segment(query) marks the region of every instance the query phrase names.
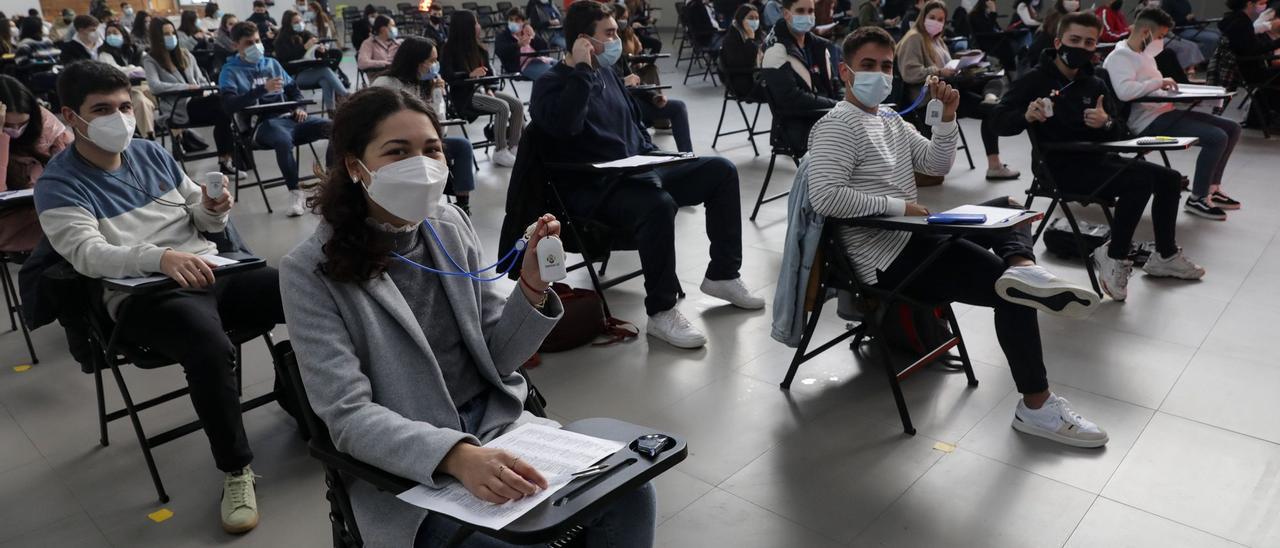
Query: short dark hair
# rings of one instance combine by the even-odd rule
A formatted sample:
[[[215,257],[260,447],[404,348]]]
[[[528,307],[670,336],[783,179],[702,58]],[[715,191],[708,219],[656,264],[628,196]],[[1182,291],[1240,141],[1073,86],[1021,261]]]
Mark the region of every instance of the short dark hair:
[[[363,10],[363,14],[366,16],[376,14],[378,10],[371,4],[366,4]]]
[[[122,89],[128,90],[132,87],[129,78],[117,68],[99,61],[86,60],[76,62],[66,66],[59,75],[57,81],[57,90],[60,103],[78,112],[88,95],[109,93]]]
[[[252,6],[254,9],[259,8],[267,8],[266,3],[262,0],[254,0]]]
[[[798,2],[800,0],[783,0],[782,5],[784,9],[789,9],[794,6],[794,4]]]
[[[233,26],[230,33],[231,38],[235,43],[245,38],[258,34],[258,28],[256,24],[246,21],[242,21]]]
[[[513,7],[505,13],[505,17],[508,19],[514,18],[518,18],[525,21],[526,17],[524,11],[518,7]]]
[[[1073,25],[1096,29],[1100,33],[1103,28],[1102,24],[1098,17],[1092,12],[1073,12],[1065,15],[1059,20],[1057,31],[1057,37],[1061,38],[1068,27]]]
[[[1226,0],[1226,6],[1229,10],[1234,11],[1238,11],[1243,9],[1254,0]]]
[[[1134,18],[1134,25],[1144,22],[1160,27],[1172,28],[1174,24],[1172,17],[1166,12],[1159,8],[1146,8],[1138,11]]]
[[[91,15],[79,15],[74,18],[72,25],[77,31],[86,29],[92,27],[98,26],[100,22],[97,18]]]
[[[842,59],[847,63],[856,52],[864,46],[868,44],[875,44],[887,47],[891,49],[895,47],[894,41],[887,31],[879,27],[860,27],[846,37],[842,45]]]
[[[378,34],[381,30],[383,28],[391,25],[393,21],[391,18],[385,15],[378,15],[372,24],[371,28],[373,34]]]
[[[595,34],[596,23],[604,19],[612,16],[611,11],[602,4],[593,0],[578,0],[569,6],[563,22],[563,30],[566,43],[571,44],[581,35],[591,36]]]

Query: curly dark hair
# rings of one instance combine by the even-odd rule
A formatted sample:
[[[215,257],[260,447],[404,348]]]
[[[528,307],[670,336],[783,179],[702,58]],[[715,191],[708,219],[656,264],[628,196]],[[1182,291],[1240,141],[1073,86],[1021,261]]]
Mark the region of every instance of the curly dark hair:
[[[437,134],[443,137],[440,123],[435,114],[421,99],[405,92],[383,87],[367,87],[347,97],[334,114],[329,146],[331,166],[324,174],[318,193],[310,199],[308,204],[333,230],[322,248],[326,260],[318,266],[320,273],[337,282],[360,282],[375,278],[387,269],[391,244],[384,238],[379,238],[377,230],[365,222],[370,213],[363,185],[353,179],[346,168],[346,159],[361,157],[372,140],[380,124],[387,118],[406,109],[422,113],[428,117]]]

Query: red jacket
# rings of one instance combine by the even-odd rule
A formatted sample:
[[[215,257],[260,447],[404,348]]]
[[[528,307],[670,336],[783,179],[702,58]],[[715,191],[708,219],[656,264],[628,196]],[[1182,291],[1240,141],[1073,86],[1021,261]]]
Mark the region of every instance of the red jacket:
[[[1127,37],[1130,31],[1130,26],[1122,12],[1108,7],[1100,7],[1095,9],[1095,13],[1101,20],[1103,24],[1103,29],[1099,39],[1100,42],[1109,43],[1117,42]]]

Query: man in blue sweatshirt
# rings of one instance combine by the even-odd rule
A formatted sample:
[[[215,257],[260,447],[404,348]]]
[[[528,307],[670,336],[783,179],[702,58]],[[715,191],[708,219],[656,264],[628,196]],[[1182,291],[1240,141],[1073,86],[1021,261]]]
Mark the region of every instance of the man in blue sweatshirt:
[[[257,25],[250,22],[240,22],[231,29],[231,38],[235,42],[237,54],[229,58],[222,67],[219,79],[219,90],[223,100],[225,111],[235,116],[242,116],[241,111],[250,106],[280,102],[301,100],[302,96],[297,86],[275,58],[266,58]],[[331,129],[331,121],[308,115],[303,108],[299,108],[289,112],[259,120],[254,130],[255,143],[274,149],[279,166],[290,194],[289,216],[302,216],[305,206],[305,198],[298,186],[298,164],[294,155],[295,146],[327,138]]]
[[[680,348],[698,348],[706,344],[706,338],[675,307],[680,286],[676,274],[674,221],[677,208],[705,204],[707,234],[710,240],[710,263],[700,290],[744,309],[762,309],[764,301],[750,293],[738,276],[742,258],[739,183],[736,168],[724,158],[711,157],[627,176],[611,187],[599,177],[569,173],[553,173],[571,214],[591,216],[634,231],[646,287],[647,333]],[[564,36],[574,47],[564,60],[535,81],[530,105],[534,122],[552,138],[541,145],[547,152],[539,161],[551,163],[595,163],[621,159],[654,150],[638,107],[612,67],[622,50],[616,23],[607,7],[596,2],[576,2],[570,6],[563,24]]]
[[[234,199],[226,189],[217,200],[187,177],[165,149],[151,141],[131,139],[135,128],[130,80],[115,67],[94,60],[68,65],[57,80],[62,118],[75,133],[75,145],[52,158],[39,179],[34,197],[40,224],[52,247],[81,274],[92,278],[137,277],[162,274],[175,280],[182,288],[136,296],[106,291],[107,311],[119,321],[120,337],[180,363],[186,375],[192,404],[209,439],[216,466],[225,474],[220,518],[225,531],[239,534],[253,529],[258,523],[251,452],[242,421],[233,345],[223,329],[284,322],[277,272],[268,267],[216,278],[207,257],[219,251],[202,233],[223,233]]]

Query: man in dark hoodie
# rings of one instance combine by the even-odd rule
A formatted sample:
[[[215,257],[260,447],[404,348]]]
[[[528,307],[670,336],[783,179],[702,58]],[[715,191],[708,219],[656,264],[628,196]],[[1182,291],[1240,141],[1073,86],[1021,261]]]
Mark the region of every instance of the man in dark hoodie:
[[[814,0],[783,0],[783,17],[776,24],[767,40],[760,75],[775,103],[786,110],[780,114],[812,113],[812,117],[793,118],[787,115],[785,124],[779,124],[779,118],[775,118],[775,131],[781,131],[786,143],[795,150],[803,150],[807,145],[810,129],[822,115],[822,111],[833,108],[844,94],[831,75],[830,42],[818,36],[812,31],[816,23]]]
[[[1152,221],[1157,248],[1143,268],[1148,275],[1186,279],[1201,279],[1205,269],[1187,259],[1176,244],[1176,220],[1180,197],[1180,173],[1143,160],[1133,161],[1101,152],[1057,152],[1048,159],[1048,166],[1058,187],[1067,193],[1088,194],[1123,170],[1122,174],[1108,184],[1098,195],[1116,199],[1110,242],[1096,249],[1092,257],[1097,265],[1099,279],[1104,291],[1120,302],[1127,298],[1127,283],[1132,271],[1132,262],[1127,259],[1135,231],[1148,201],[1152,196]],[[1053,49],[1045,50],[1037,67],[1014,83],[997,108],[996,126],[1001,135],[1012,136],[1027,130],[1034,132],[1041,146],[1077,141],[1104,142],[1122,138],[1123,127],[1112,120],[1109,112],[1114,112],[1105,82],[1095,74],[1093,62],[1102,24],[1093,13],[1071,13],[1061,18]]]

